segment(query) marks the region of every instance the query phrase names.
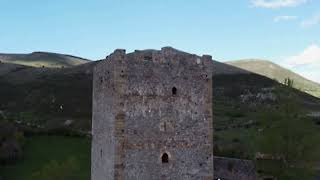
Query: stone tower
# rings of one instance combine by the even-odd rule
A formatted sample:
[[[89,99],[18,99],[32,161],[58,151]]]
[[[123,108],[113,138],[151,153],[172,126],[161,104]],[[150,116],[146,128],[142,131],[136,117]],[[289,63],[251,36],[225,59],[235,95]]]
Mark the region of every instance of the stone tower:
[[[159,51],[153,50],[136,51],[127,55],[125,50],[117,50],[96,66],[94,71],[93,86],[92,153],[92,180],[213,180],[213,152],[212,97],[212,57],[205,55],[201,57],[176,50],[166,46]]]

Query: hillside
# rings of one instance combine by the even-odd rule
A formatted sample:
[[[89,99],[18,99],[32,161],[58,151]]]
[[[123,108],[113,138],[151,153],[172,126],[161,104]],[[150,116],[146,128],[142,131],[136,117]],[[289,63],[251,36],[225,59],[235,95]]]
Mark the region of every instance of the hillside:
[[[74,128],[84,130],[90,130],[92,86],[92,72],[94,65],[99,61],[91,61],[91,62],[68,68],[40,68],[14,64],[4,63],[0,63],[0,111],[5,113],[13,119],[31,122],[35,124],[39,123],[43,126],[54,127],[62,127],[65,121],[70,120],[74,122]],[[250,112],[250,103],[244,102],[249,98],[253,98],[262,94],[270,95],[277,94],[277,89],[282,88],[281,84],[266,77],[220,62],[214,61],[214,83],[213,92],[215,107],[214,112],[219,115],[215,120],[217,129],[224,129],[225,121],[232,111],[239,111],[239,106],[246,111]],[[291,92],[295,94],[299,102],[310,111],[319,109],[320,100],[292,88]],[[289,71],[284,71],[293,74],[288,77],[295,77],[296,85],[303,78]],[[280,69],[280,79],[288,76],[288,74],[281,74],[284,70]],[[258,103],[265,106],[264,101],[257,100]],[[65,59],[63,59],[55,62],[65,62]],[[235,122],[240,124],[240,121]],[[50,60],[43,60],[46,62]]]
[[[40,127],[53,129],[63,127],[64,122],[68,120],[74,122],[75,126],[70,127],[79,130],[89,129],[90,127],[91,112],[92,70],[95,62],[88,63],[68,68],[41,68],[5,63],[0,64],[0,112],[3,112],[9,119],[13,119],[31,127]]]
[[[32,52],[34,53],[26,54],[1,54],[0,52],[0,62],[5,63],[9,63],[23,65],[37,67],[69,67],[82,64],[89,62],[89,60],[82,58],[74,56],[62,54],[53,53],[45,52]]]
[[[93,68],[98,61],[93,61],[84,64],[67,68],[49,68],[35,67],[6,63],[0,63],[0,114],[16,124],[24,131],[26,136],[29,134],[38,135],[35,139],[40,138],[40,140],[32,140],[28,137],[29,143],[35,147],[26,147],[32,149],[28,152],[26,159],[38,161],[41,159],[31,158],[39,156],[32,153],[35,148],[46,146],[46,141],[52,137],[43,137],[43,134],[66,135],[82,133],[89,134],[91,130],[92,104],[92,72]],[[283,97],[289,96],[294,98],[305,112],[317,114],[320,110],[320,99],[295,89],[286,87],[274,80],[221,62],[214,61],[213,94],[214,142],[214,149],[215,155],[227,157],[232,157],[246,159],[252,159],[252,155],[255,150],[255,139],[259,134],[259,125],[261,112],[266,109],[275,108],[280,104],[284,103]],[[7,171],[8,176],[15,176],[21,174],[33,174],[29,167],[32,162],[24,162],[16,166],[18,174]],[[77,153],[72,153],[62,141],[62,145],[56,144],[62,152],[58,152],[51,158],[65,157],[72,156]],[[81,159],[82,153],[77,159],[82,163],[84,174],[90,174],[89,161]],[[90,150],[90,145],[79,144],[79,148],[83,149]],[[38,170],[43,164],[38,164],[35,169]],[[315,119],[316,123],[320,124],[320,119]],[[84,152],[89,159],[89,153]],[[78,149],[78,144],[73,146]],[[67,142],[67,136],[60,139],[66,139]],[[42,162],[46,165],[47,162]]]
[[[294,87],[300,90],[320,98],[320,84],[317,83],[309,80],[305,78],[300,75],[293,72],[278,65],[269,61],[264,60],[260,60],[250,59],[248,60],[242,60],[226,62],[227,64],[240,68],[244,69],[248,71],[252,72],[268,77],[268,78],[277,80],[279,82],[283,83],[286,78],[291,78],[294,82]]]

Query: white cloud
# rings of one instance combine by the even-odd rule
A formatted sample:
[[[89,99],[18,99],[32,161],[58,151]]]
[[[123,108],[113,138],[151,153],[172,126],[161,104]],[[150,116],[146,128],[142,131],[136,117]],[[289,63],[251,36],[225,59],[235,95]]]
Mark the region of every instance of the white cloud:
[[[312,44],[301,52],[296,55],[287,58],[283,61],[282,65],[289,68],[307,78],[316,82],[320,83],[320,46],[316,44]]]
[[[297,16],[289,16],[285,15],[287,16],[278,16],[274,18],[274,22],[287,21],[293,20],[297,19]]]
[[[286,63],[292,67],[301,66],[319,66],[320,68],[320,48],[317,44],[313,44],[308,47],[302,52],[296,55],[290,57],[286,59]],[[319,72],[320,74],[320,71]]]
[[[319,69],[314,69],[316,68],[306,71],[303,71],[299,72],[298,70],[298,73],[310,80],[312,80],[312,81],[320,83],[320,74],[318,70]]]
[[[320,14],[318,14],[313,16],[309,19],[307,19],[301,22],[301,26],[306,28],[309,27],[319,24],[320,24]]]
[[[273,9],[287,7],[294,7],[305,3],[309,0],[251,0],[251,4],[255,7],[268,8]]]

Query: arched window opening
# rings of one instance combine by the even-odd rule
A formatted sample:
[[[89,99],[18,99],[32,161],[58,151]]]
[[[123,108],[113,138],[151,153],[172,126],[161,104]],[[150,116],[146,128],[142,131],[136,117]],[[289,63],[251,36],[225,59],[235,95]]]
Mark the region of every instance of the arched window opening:
[[[169,163],[169,157],[167,153],[164,153],[162,156],[162,163]]]
[[[177,89],[178,88],[174,87],[172,89],[172,95],[176,95],[177,93]]]

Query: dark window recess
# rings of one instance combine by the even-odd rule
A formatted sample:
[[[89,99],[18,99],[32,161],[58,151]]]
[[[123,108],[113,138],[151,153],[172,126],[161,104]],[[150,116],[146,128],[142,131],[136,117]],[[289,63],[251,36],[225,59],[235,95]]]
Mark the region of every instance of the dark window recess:
[[[100,155],[102,158],[102,148],[100,151]]]
[[[124,71],[122,69],[120,76],[120,77],[124,77],[125,75],[124,76]]]
[[[175,95],[177,94],[177,89],[178,88],[174,87],[172,89],[172,94]]]
[[[169,163],[169,157],[167,153],[164,153],[162,156],[162,163]]]

